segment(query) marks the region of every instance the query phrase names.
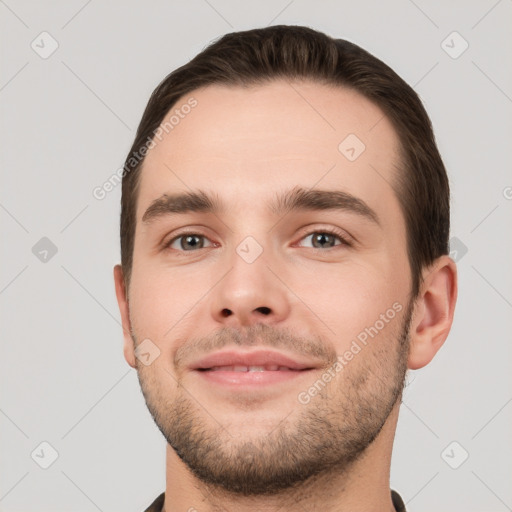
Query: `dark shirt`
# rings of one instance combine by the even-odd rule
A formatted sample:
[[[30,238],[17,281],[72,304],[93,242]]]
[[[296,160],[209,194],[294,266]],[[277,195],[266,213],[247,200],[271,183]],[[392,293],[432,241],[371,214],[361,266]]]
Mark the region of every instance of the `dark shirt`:
[[[399,494],[395,491],[391,489],[391,494],[392,502],[396,511],[397,512],[406,512],[405,506],[402,499]],[[161,512],[164,503],[165,491],[155,499],[155,501],[143,512]]]

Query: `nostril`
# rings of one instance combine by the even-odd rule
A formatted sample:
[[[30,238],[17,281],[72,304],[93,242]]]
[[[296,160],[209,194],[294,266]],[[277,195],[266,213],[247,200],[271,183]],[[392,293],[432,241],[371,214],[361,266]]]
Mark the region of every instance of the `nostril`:
[[[270,308],[266,307],[259,307],[256,309],[262,313],[262,314],[266,315],[270,314],[271,311]]]
[[[221,315],[224,317],[227,317],[231,315],[232,313],[229,309],[225,308],[221,311]]]

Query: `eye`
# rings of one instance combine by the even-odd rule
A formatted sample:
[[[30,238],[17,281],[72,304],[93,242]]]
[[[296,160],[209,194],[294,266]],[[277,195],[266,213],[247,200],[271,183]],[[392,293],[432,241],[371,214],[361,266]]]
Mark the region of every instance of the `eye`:
[[[301,241],[305,240],[309,240],[312,248],[321,249],[328,249],[335,246],[342,245],[351,246],[351,245],[344,236],[340,233],[333,230],[321,230],[315,231],[302,238]],[[303,243],[299,245],[304,246]]]
[[[193,233],[186,233],[176,237],[172,239],[166,244],[166,248],[172,249],[180,251],[185,251],[189,252],[198,249],[211,246],[211,243],[205,236]]]

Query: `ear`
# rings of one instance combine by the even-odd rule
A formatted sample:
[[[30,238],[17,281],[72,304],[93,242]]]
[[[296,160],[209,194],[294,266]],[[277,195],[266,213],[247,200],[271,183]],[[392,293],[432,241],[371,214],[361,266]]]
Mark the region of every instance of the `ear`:
[[[430,266],[423,281],[419,295],[416,302],[410,330],[410,352],[408,362],[408,368],[414,370],[424,367],[431,361],[446,339],[452,326],[458,289],[457,282],[457,270],[455,262],[448,256],[444,255],[436,260],[434,264]]]
[[[136,368],[134,349],[134,342],[131,335],[131,325],[129,313],[129,305],[126,290],[123,271],[121,265],[114,265],[114,276],[116,295],[121,317],[122,323],[124,342],[124,355],[125,359],[131,367]]]

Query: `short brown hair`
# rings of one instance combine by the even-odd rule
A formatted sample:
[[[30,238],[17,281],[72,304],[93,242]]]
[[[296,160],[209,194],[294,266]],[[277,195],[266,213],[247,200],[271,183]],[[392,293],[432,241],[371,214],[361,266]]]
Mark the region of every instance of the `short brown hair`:
[[[422,270],[440,256],[448,253],[450,217],[449,208],[449,184],[445,168],[437,148],[430,120],[418,96],[413,89],[387,65],[357,45],[341,39],[336,39],[307,27],[281,25],[227,34],[211,44],[188,63],[169,74],[154,90],[145,109],[123,171],[120,235],[121,241],[121,260],[126,285],[129,286],[132,267],[136,221],[136,210],[141,168],[144,158],[134,158],[151,139],[166,115],[181,97],[199,88],[214,84],[220,84],[246,87],[279,79],[305,79],[355,90],[381,108],[396,130],[400,143],[400,171],[396,176],[395,192],[405,218],[407,237],[407,248],[412,280],[411,298],[416,298],[422,281]]]

